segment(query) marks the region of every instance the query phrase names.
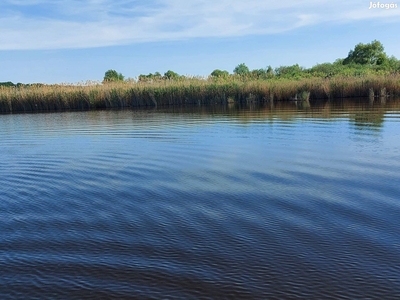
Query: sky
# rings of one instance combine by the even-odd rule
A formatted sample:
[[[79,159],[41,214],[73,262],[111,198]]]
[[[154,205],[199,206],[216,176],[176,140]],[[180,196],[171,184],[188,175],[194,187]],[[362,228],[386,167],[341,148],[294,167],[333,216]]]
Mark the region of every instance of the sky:
[[[206,76],[216,69],[231,71],[240,63],[244,63],[251,69],[297,64],[307,68],[319,63],[330,62],[346,57],[349,51],[358,43],[368,43],[376,39],[383,44],[388,55],[400,58],[400,1],[374,2],[362,0],[280,0],[118,0],[0,0],[0,82],[9,81],[27,83],[76,83],[102,80],[106,71],[112,68],[126,77],[135,78],[139,75],[170,70],[183,75]]]

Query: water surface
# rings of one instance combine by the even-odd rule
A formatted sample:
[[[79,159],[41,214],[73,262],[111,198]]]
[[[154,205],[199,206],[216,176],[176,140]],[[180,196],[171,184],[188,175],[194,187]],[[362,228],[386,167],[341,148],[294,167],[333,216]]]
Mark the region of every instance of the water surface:
[[[147,299],[396,299],[400,298],[400,103],[395,101],[375,105],[351,100],[337,103],[316,103],[310,107],[279,103],[274,106],[161,108],[149,110],[98,111],[8,115],[0,115],[0,218],[0,299]]]

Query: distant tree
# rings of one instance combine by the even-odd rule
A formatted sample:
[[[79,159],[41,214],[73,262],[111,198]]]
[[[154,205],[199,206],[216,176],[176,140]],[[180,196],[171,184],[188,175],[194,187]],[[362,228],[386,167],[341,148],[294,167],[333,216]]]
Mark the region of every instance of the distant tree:
[[[333,64],[333,65],[340,66],[338,65],[343,65],[344,59],[343,58],[339,58],[335,60]]]
[[[396,72],[400,72],[400,60],[393,56],[390,56],[385,63],[391,70]]]
[[[168,71],[164,73],[164,77],[171,80],[176,79],[178,79],[180,77],[179,74],[176,73],[170,70],[168,70]]]
[[[281,66],[275,69],[275,73],[277,76],[286,77],[300,77],[302,76],[305,69],[297,64],[290,66]]]
[[[250,71],[248,67],[243,63],[242,63],[237,66],[236,66],[234,70],[233,69],[234,74],[241,75],[241,76],[250,73]]]
[[[9,82],[0,82],[0,86],[11,87],[17,86],[12,82],[8,81]]]
[[[273,76],[274,75],[274,71],[272,67],[269,65],[267,68],[266,73],[267,71],[267,75]]]
[[[257,79],[266,78],[267,76],[267,70],[265,69],[255,69],[250,72],[252,77]]]
[[[348,64],[355,63],[353,64],[372,65],[380,65],[385,63],[388,58],[384,51],[384,47],[379,41],[375,40],[368,44],[364,44],[360,43],[355,46],[354,50],[350,50],[348,56],[344,59],[343,64]]]
[[[216,77],[220,77],[224,78],[229,76],[229,72],[224,70],[215,69],[211,74],[211,76]]]
[[[104,80],[102,81],[107,82],[111,82],[122,81],[124,80],[124,76],[120,73],[114,70],[109,70],[105,72]]]
[[[308,72],[314,76],[321,77],[329,78],[333,76],[338,73],[338,72],[340,68],[341,67],[331,63],[321,63],[323,64],[318,64],[307,70],[307,72]]]
[[[162,75],[158,72],[153,73],[155,74],[150,73],[147,75],[140,74],[138,79],[140,80],[138,81],[145,81],[145,82],[147,81],[158,80],[162,79]]]

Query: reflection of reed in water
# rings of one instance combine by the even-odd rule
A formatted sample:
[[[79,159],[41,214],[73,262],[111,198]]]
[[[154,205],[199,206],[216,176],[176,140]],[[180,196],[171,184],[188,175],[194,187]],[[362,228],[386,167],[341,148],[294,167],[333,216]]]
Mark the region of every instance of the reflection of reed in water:
[[[295,96],[290,98],[290,101],[294,102],[297,108],[303,109],[305,108],[309,108],[310,106],[309,97],[310,99],[310,92],[308,91],[303,91],[299,93],[294,94],[296,95]]]
[[[369,88],[369,101],[371,105],[374,101],[374,98],[375,96],[373,88]]]
[[[300,100],[302,101],[296,101],[296,107],[300,109],[304,109],[309,108],[311,107],[310,102],[305,100]]]
[[[384,86],[380,91],[380,97],[387,97],[386,90],[386,89]]]
[[[267,103],[256,103],[251,107],[246,103],[237,103],[233,102],[226,105],[203,105],[199,107],[191,105],[163,107],[159,105],[157,111],[179,113],[183,114],[187,113],[200,115],[204,114],[208,116],[210,113],[227,117],[231,116],[236,118],[242,123],[248,123],[257,120],[268,120],[271,124],[278,120],[284,120],[290,122],[294,122],[299,118],[316,118],[337,121],[348,119],[352,120],[357,129],[370,129],[376,131],[381,128],[384,120],[385,113],[389,111],[397,113],[400,113],[400,98],[393,97],[391,101],[387,101],[386,104],[375,103],[372,107],[366,98],[345,98],[338,101],[316,101],[310,100],[311,107],[297,107],[295,102],[291,101],[275,101]],[[146,118],[150,117],[146,113]]]
[[[380,92],[380,101],[383,105],[384,104],[386,103],[386,99],[388,95],[387,96],[386,89],[385,87],[381,89]]]
[[[379,94],[375,94],[374,89],[372,88],[369,89],[369,101],[371,105],[373,103],[375,98],[379,97],[382,104],[385,104],[386,102],[387,97],[389,97],[389,94],[387,92],[386,87],[384,87],[380,89]]]

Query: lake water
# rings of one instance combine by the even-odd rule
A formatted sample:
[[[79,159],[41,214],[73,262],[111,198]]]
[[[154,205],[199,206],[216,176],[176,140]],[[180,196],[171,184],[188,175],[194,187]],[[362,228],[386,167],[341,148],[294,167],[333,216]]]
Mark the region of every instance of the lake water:
[[[308,107],[279,103],[274,106],[161,108],[148,110],[95,111],[34,114],[0,115],[0,299],[311,299],[400,299],[400,102],[392,100],[385,104],[343,100],[335,104],[317,103]]]

